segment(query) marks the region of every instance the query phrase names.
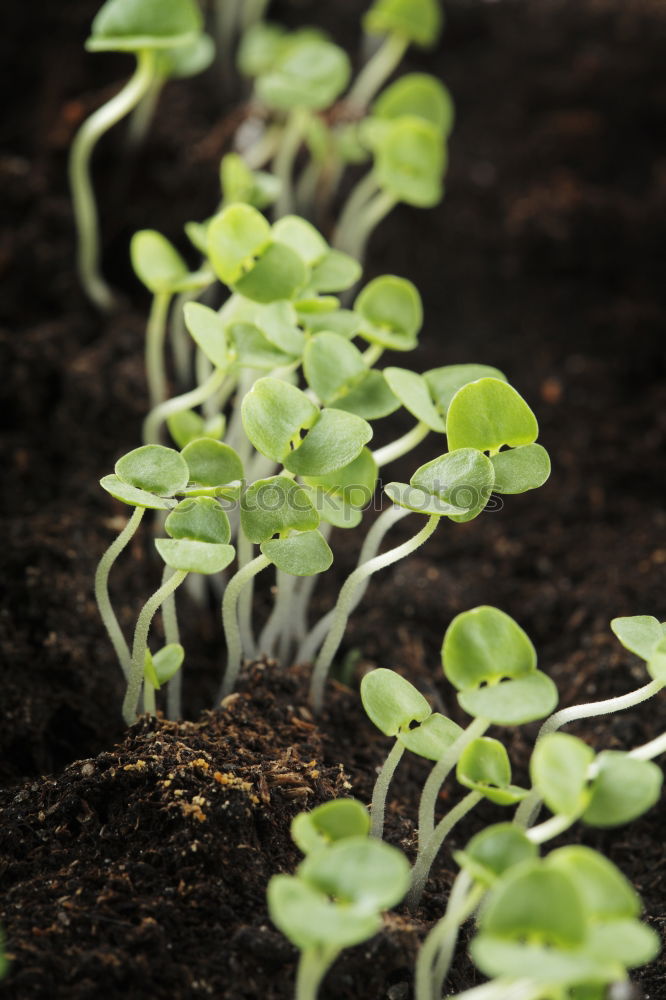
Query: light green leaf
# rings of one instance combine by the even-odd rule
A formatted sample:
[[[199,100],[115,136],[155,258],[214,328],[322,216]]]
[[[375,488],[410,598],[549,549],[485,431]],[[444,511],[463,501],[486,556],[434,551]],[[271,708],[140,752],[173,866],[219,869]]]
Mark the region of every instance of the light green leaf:
[[[349,465],[360,453],[363,447],[372,437],[372,429],[366,421],[356,415],[336,409],[324,409],[299,446],[282,460],[285,468],[297,475],[312,476],[321,476]]]
[[[586,912],[596,920],[605,921],[637,917],[641,911],[640,899],[632,886],[616,866],[600,853],[588,847],[580,845],[573,845],[557,849],[548,855],[546,862],[549,867],[553,867],[568,874],[581,896]]]
[[[494,487],[494,472],[491,461],[481,452],[470,448],[448,453],[420,467],[410,479],[410,486],[423,491],[445,504],[449,504],[458,510],[446,515],[456,522],[464,522],[474,519],[486,506]]]
[[[170,513],[165,522],[165,529],[172,538],[187,539],[216,544],[227,544],[232,536],[228,517],[217,501],[208,497],[186,498]]]
[[[647,663],[648,672],[653,679],[660,681],[666,684],[666,637],[655,645]]]
[[[133,269],[145,286],[154,294],[175,292],[178,286],[188,276],[188,269],[183,259],[166,237],[154,230],[141,230],[132,237],[130,244],[130,256]]]
[[[447,162],[446,148],[442,134],[437,127],[422,119],[414,117],[403,117],[388,123],[378,136],[380,140],[375,149],[375,174],[380,186],[400,201],[418,207],[433,207],[441,200],[443,193],[442,180]]]
[[[333,496],[340,496],[350,505],[361,508],[366,507],[369,503],[374,493],[376,487],[378,468],[371,451],[367,448],[363,448],[360,454],[351,463],[325,475],[304,477],[304,481],[311,487],[319,487],[325,490]]]
[[[181,455],[173,449],[158,445],[145,445],[130,452],[119,459],[115,466],[115,472],[119,479],[139,489],[162,496],[170,496],[187,486],[189,475],[187,464]]]
[[[283,462],[291,452],[292,443],[300,440],[301,431],[312,427],[319,418],[319,409],[302,391],[286,382],[270,377],[265,377],[257,381],[242,402],[242,420],[245,431],[254,447],[263,454],[279,462]]]
[[[286,875],[276,875],[270,879],[267,893],[269,914],[272,921],[292,943],[303,951],[314,949],[334,957],[338,951],[362,942],[373,936],[381,927],[381,917],[375,913],[368,913],[330,901],[327,895],[307,884],[297,877]]]
[[[415,728],[402,730],[396,735],[400,742],[410,751],[420,756],[433,761],[438,761],[460,736],[463,731],[456,723],[439,713],[433,713]]]
[[[429,492],[404,483],[390,482],[384,486],[384,490],[394,504],[427,516],[434,515],[440,517],[447,516],[451,518],[462,518],[467,513],[465,509],[450,504]]]
[[[247,323],[234,323],[228,331],[235,348],[236,357],[235,365],[240,368],[252,368],[264,371],[272,371],[279,367],[289,365],[295,360],[295,356],[283,352],[270,342],[257,326]]]
[[[332,565],[333,555],[329,545],[318,530],[312,530],[293,534],[287,537],[274,539],[262,542],[260,546],[262,554],[267,558],[282,572],[295,576],[311,576],[326,571]]]
[[[194,341],[211,363],[217,368],[225,369],[229,363],[229,353],[224,323],[216,311],[202,304],[194,302],[189,302],[184,305],[183,314],[185,324]]]
[[[306,108],[312,110],[322,110],[330,106],[346,87],[351,74],[350,62],[345,52],[337,46],[322,39],[305,37],[297,42],[281,49],[269,71],[259,77],[256,84],[257,98],[269,107],[285,111],[295,108]]]
[[[490,377],[506,381],[505,375],[497,369],[490,366],[474,364],[459,364],[446,366],[425,372],[424,377],[429,386],[433,398],[441,415],[445,420],[452,399],[463,386],[469,383],[485,377]]]
[[[322,332],[311,337],[305,348],[303,355],[303,371],[308,384],[324,404],[329,405],[342,396],[358,382],[366,377],[368,371],[361,353],[355,345],[336,333]]]
[[[301,259],[306,266],[311,267],[323,259],[329,250],[327,242],[313,225],[304,219],[294,215],[287,215],[278,220],[272,227],[273,239],[290,247]]]
[[[310,277],[309,287],[318,292],[338,292],[350,289],[362,276],[362,267],[353,257],[338,250],[329,250],[324,256],[312,269]]]
[[[174,676],[181,667],[184,660],[184,648],[179,643],[172,643],[165,646],[152,656],[150,649],[146,648],[144,663],[144,676],[157,691]]]
[[[498,683],[490,683],[485,687],[469,688],[459,691],[458,698],[459,704],[470,716],[486,719],[494,724],[507,726],[522,725],[550,715],[556,706],[558,698],[558,691],[552,680],[538,670],[528,675]]]
[[[205,421],[195,410],[184,410],[169,416],[166,421],[169,432],[174,441],[181,449],[191,442],[200,438],[207,437],[217,441],[223,436],[226,424],[225,416],[221,414],[211,420]]]
[[[507,383],[494,378],[483,378],[466,385],[458,391],[451,402],[447,417],[447,432],[450,450],[470,447],[495,454],[504,445],[516,447],[533,443],[538,435],[538,424],[532,411],[519,394]]]
[[[551,466],[550,459],[546,450],[540,444],[530,444],[495,454],[491,459],[495,472],[494,491],[501,494],[519,494],[542,486],[550,476]]]
[[[470,952],[475,963],[486,975],[491,976],[529,979],[545,985],[551,990],[560,985],[574,986],[581,983],[596,982],[609,983],[624,978],[624,967],[611,956],[600,958],[581,948],[572,949],[554,948],[549,945],[523,944],[485,933],[476,937],[471,943]]]
[[[590,939],[587,944],[586,951],[596,956],[602,961],[610,956],[614,962],[618,962],[629,969],[644,965],[656,958],[661,949],[661,941],[659,935],[653,929],[635,920],[624,919],[596,925],[590,929]]]
[[[376,0],[364,18],[364,29],[371,34],[397,34],[422,47],[427,47],[435,43],[441,31],[443,20],[441,8],[438,0]]]
[[[539,740],[534,749],[530,763],[530,772],[533,784],[550,810],[555,814],[559,814],[573,819],[581,814],[590,800],[590,794],[587,784],[588,769],[594,758],[594,751],[581,740],[568,734],[560,733],[551,733]]]
[[[449,135],[452,129],[454,118],[454,107],[449,91],[436,77],[423,73],[409,73],[399,78],[381,93],[372,107],[372,115],[382,119],[394,119],[406,116],[421,118],[435,126],[445,137]]]
[[[374,913],[394,906],[402,899],[409,885],[410,869],[406,858],[400,851],[377,839],[365,837],[350,837],[333,843],[327,850],[308,855],[298,868],[299,877],[314,888],[343,903],[352,904],[357,911]]]
[[[393,367],[389,367],[383,370],[383,374],[391,390],[407,410],[420,421],[424,423],[432,430],[444,433],[445,425],[432,400],[428,384],[423,376],[407,369]]]
[[[234,285],[252,264],[255,258],[269,246],[272,237],[270,224],[258,211],[249,205],[238,203],[226,207],[210,221],[207,231],[208,256],[217,276],[227,285]]]
[[[293,298],[297,291],[305,285],[308,277],[308,272],[299,255],[285,245],[277,242],[270,244],[247,272],[235,282],[234,289],[242,295],[256,302],[269,303]]]
[[[523,629],[505,612],[491,606],[481,606],[456,615],[446,631],[442,648],[442,660],[446,677],[458,689],[465,689],[486,682],[497,681],[505,677],[516,678],[530,674],[536,670],[537,657],[533,644]]]
[[[644,813],[659,800],[664,776],[660,768],[652,762],[634,758],[621,751],[603,751],[597,758],[598,772],[591,785],[591,795],[589,804],[582,816],[583,821],[591,826],[605,828],[626,824]]]
[[[157,538],[155,542],[156,547],[165,564],[177,571],[193,572],[208,575],[220,572],[232,562],[235,556],[234,546],[186,539],[168,538],[170,539]]]
[[[468,871],[476,881],[490,887],[509,869],[525,861],[536,859],[538,852],[537,846],[530,841],[525,832],[513,823],[502,823],[488,827],[472,838],[463,851],[454,852],[454,857],[459,866]]]
[[[160,49],[190,44],[202,27],[202,15],[198,4],[193,0],[107,0],[94,19],[90,36],[86,42],[86,50],[91,51],[124,51],[137,52],[144,49]]]
[[[347,503],[342,496],[331,493],[323,487],[306,487],[309,496],[322,521],[343,529],[351,529],[357,527],[362,519],[361,511]]]
[[[299,813],[291,822],[291,837],[305,855],[346,838],[368,836],[370,829],[370,818],[367,808],[359,801],[353,798],[342,798],[326,802],[310,811]]]
[[[393,350],[411,350],[416,346],[418,334],[424,321],[421,299],[416,287],[408,280],[394,276],[387,275],[376,278],[365,286],[354,303],[354,310],[361,318],[361,325],[356,332],[365,340]]]
[[[539,942],[556,947],[573,947],[583,944],[586,932],[586,917],[581,898],[575,883],[566,873],[535,859],[508,870],[491,891],[481,911],[479,925],[482,932],[506,940]]]
[[[500,741],[487,737],[482,737],[474,740],[464,749],[457,763],[456,778],[464,786],[479,793],[492,802],[499,805],[510,805],[520,801],[528,794],[527,790],[511,785],[511,766],[507,752]]]
[[[302,320],[311,334],[327,331],[339,334],[347,339],[354,338],[361,324],[361,318],[351,310],[337,309],[331,312],[309,315]]]
[[[277,60],[285,41],[286,31],[282,25],[262,21],[249,27],[242,35],[240,40],[237,57],[238,70],[245,76],[255,77],[270,70]]]
[[[214,487],[243,479],[244,472],[242,462],[236,451],[228,445],[210,438],[201,438],[191,442],[183,449],[182,454],[188,465],[190,476],[190,483],[207,487]]]
[[[620,617],[612,620],[610,624],[611,629],[624,647],[645,660],[649,660],[655,647],[664,637],[664,629],[656,617],[645,615]]]
[[[242,529],[247,538],[254,543],[262,543],[277,534],[283,534],[291,530],[308,532],[318,527],[319,517],[306,490],[286,476],[275,476],[265,479],[256,481],[242,494],[240,513]]]
[[[408,681],[394,671],[384,668],[377,668],[364,675],[361,682],[360,691],[363,708],[370,719],[386,736],[395,736],[402,730],[409,730],[409,726],[414,722],[424,722],[432,713],[431,706],[420,692]]]
[[[160,51],[159,56],[160,66],[166,77],[173,78],[188,78],[200,74],[210,67],[215,58],[216,52],[215,42],[210,35],[202,33],[186,44]]]
[[[150,492],[135,487],[125,482],[115,475],[107,475],[100,480],[100,486],[116,499],[131,506],[160,510],[170,510],[174,505],[174,500],[159,497]]]
[[[389,388],[382,372],[369,368],[356,385],[343,395],[339,396],[331,405],[335,408],[347,411],[368,420],[375,420],[389,415],[397,410],[400,405],[399,401]]]

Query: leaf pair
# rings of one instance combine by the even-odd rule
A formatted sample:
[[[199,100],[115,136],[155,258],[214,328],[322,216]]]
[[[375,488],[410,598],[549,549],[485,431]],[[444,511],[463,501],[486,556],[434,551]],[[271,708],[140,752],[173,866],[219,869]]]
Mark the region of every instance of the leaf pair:
[[[286,476],[275,476],[268,479],[258,480],[249,487],[241,497],[241,526],[246,537],[252,542],[260,545],[262,554],[282,571],[294,576],[308,576],[323,572],[331,566],[333,556],[327,542],[317,529],[320,518],[312,502],[308,491]]]

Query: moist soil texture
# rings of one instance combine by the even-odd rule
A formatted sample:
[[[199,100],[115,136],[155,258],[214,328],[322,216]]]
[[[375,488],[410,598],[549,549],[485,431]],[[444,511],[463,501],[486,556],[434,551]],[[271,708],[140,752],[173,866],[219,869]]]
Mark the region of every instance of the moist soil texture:
[[[66,153],[76,127],[128,75],[128,59],[85,54],[82,44],[97,5],[87,0],[40,10],[13,0],[6,5],[1,66],[7,94],[0,166],[5,220],[1,241],[0,418],[2,449],[0,820],[0,916],[12,968],[0,988],[6,998],[290,998],[296,953],[267,919],[264,888],[272,872],[293,871],[300,857],[288,834],[295,812],[347,793],[366,801],[389,743],[364,718],[356,691],[361,674],[375,665],[398,669],[419,685],[435,707],[461,721],[458,705],[442,677],[438,649],[452,615],[479,604],[499,605],[526,628],[565,705],[617,695],[645,682],[644,668],[612,638],[608,621],[617,615],[663,614],[666,589],[664,280],[666,233],[666,8],[660,0],[449,0],[445,37],[434,51],[410,55],[406,65],[438,74],[453,92],[457,114],[444,202],[432,212],[400,208],[378,229],[370,248],[368,275],[393,272],[415,280],[424,298],[426,322],[416,355],[389,359],[419,369],[472,360],[500,367],[534,407],[554,466],[549,484],[463,526],[446,522],[418,554],[378,575],[349,625],[324,715],[315,721],[307,706],[308,669],[263,661],[247,668],[238,692],[212,713],[222,655],[217,610],[179,597],[186,666],[186,723],[143,719],[125,733],[120,719],[121,679],[92,597],[93,568],[127,516],[97,485],[120,455],[138,444],[147,402],[141,354],[148,301],[128,267],[127,240],[137,228],[159,228],[188,254],[182,224],[207,217],[218,201],[218,162],[245,110],[224,94],[219,69],[167,87],[145,147],[129,156],[122,127],[104,140],[94,166],[105,244],[105,272],[122,294],[122,308],[111,317],[99,317],[83,299],[74,275],[72,218],[66,183]],[[455,869],[451,853],[482,825],[505,817],[497,807],[484,806],[462,823],[440,855],[419,912],[398,908],[375,939],[343,954],[324,981],[322,999],[402,1000],[409,996],[417,945],[444,907]],[[620,865],[644,898],[647,919],[661,934],[666,916],[663,804],[626,828],[572,832]],[[114,571],[112,588],[121,622],[127,631],[160,577],[148,530],[134,540]],[[630,748],[664,731],[664,697],[642,709],[570,727],[597,748]],[[276,2],[275,17],[291,24],[318,23],[355,54],[363,3]],[[388,812],[387,839],[414,856],[416,800],[428,768],[414,758],[399,767]],[[358,536],[336,536],[334,568],[314,592],[313,617],[327,609],[358,555]],[[535,726],[504,732],[518,781],[523,780]],[[482,981],[465,953],[465,929],[447,988],[454,993]],[[639,996],[666,998],[663,958],[635,974]],[[389,473],[398,480],[438,452],[432,438]],[[409,429],[409,418],[399,415],[376,426],[380,444]],[[417,515],[393,530],[396,541],[415,530]],[[440,798],[443,810],[461,793],[447,784]]]

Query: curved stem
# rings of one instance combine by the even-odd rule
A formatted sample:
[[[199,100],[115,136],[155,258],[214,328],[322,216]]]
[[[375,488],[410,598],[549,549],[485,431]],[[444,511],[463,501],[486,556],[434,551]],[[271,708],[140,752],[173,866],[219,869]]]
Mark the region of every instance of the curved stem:
[[[132,112],[128,125],[127,138],[129,147],[134,150],[142,145],[150,128],[165,82],[165,77],[161,74],[156,74],[145,93]]]
[[[383,346],[379,344],[371,344],[363,353],[362,357],[365,364],[368,368],[372,368],[376,362],[380,359],[385,350]]]
[[[653,696],[663,689],[664,685],[661,681],[653,681],[624,695],[585,704],[572,706],[555,712],[542,725],[537,735],[535,745],[545,737],[571,722],[600,716],[614,712],[626,710],[640,704]],[[513,822],[526,829],[534,823],[539,812],[542,800],[537,790],[533,788],[530,794],[518,805]]]
[[[528,837],[534,844],[541,844],[557,836],[569,828],[575,820],[575,818],[561,815],[555,815],[537,826],[533,827],[526,832]]]
[[[440,1000],[460,927],[477,906],[485,891],[482,886],[474,886],[471,876],[465,871],[461,871],[456,878],[452,887],[444,916],[434,925],[425,939],[418,954],[415,967],[415,1000]]]
[[[472,915],[478,906],[486,891],[484,886],[475,885],[470,891],[465,900],[461,898],[459,911],[451,913],[451,923],[441,927],[438,943],[438,951],[434,966],[434,996],[436,1000],[441,997],[445,982],[449,972],[458,937],[459,929],[468,917]],[[454,902],[454,893],[452,889],[451,902]],[[462,876],[466,874],[461,872],[459,876],[462,881]]]
[[[275,205],[275,218],[278,219],[292,211],[293,207],[293,168],[307,124],[308,114],[304,108],[294,108],[289,114],[278,149],[273,161],[273,172],[280,182],[280,190]]]
[[[307,635],[307,615],[309,603],[319,578],[321,574],[315,574],[310,576],[300,578],[296,585],[295,602],[292,617],[290,631],[296,641],[303,643]],[[319,531],[328,543],[332,532],[332,525],[327,522],[320,522]],[[297,655],[300,659],[300,648]]]
[[[224,381],[226,374],[223,369],[216,369],[203,385],[166,401],[155,407],[147,416],[143,425],[143,439],[145,444],[154,444],[159,443],[161,425],[169,416],[194,407],[202,403],[220,387]]]
[[[379,190],[379,183],[372,169],[362,177],[352,189],[341,210],[332,243],[335,248],[342,249],[342,244],[346,242],[348,230],[352,227],[355,219],[359,213]]]
[[[406,37],[396,34],[390,34],[362,69],[345,101],[360,108],[366,107],[387,79],[396,68],[403,57],[409,45],[409,41]]]
[[[106,311],[113,307],[115,298],[100,272],[100,246],[98,214],[90,174],[90,163],[95,146],[104,134],[134,108],[149,89],[154,79],[156,59],[153,50],[143,50],[138,53],[135,72],[120,92],[90,116],[79,129],[72,144],[69,163],[69,176],[75,221],[78,234],[77,253],[77,264],[80,280],[85,293],[98,308]]]
[[[166,399],[166,370],[164,354],[164,344],[169,306],[171,299],[171,292],[159,292],[154,295],[147,327],[145,357],[145,362],[149,393],[149,402],[151,411]]]
[[[434,831],[434,824],[437,799],[442,785],[457,762],[466,746],[473,740],[483,735],[490,725],[487,719],[476,718],[467,727],[433,767],[423,789],[419,804],[418,828],[419,838],[419,853],[424,850]]]
[[[471,791],[440,820],[422,849],[420,843],[418,855],[412,873],[412,885],[406,900],[408,905],[412,910],[418,906],[433,863],[446,837],[460,819],[464,817],[483,797],[479,792]]]
[[[253,576],[241,592],[238,602],[238,617],[242,648],[248,657],[256,657],[256,645],[252,625],[252,615],[254,584]],[[238,567],[242,568],[253,560],[254,554],[254,544],[248,540],[239,526],[237,537],[237,547]]]
[[[382,839],[384,826],[386,798],[390,784],[396,769],[405,751],[404,745],[397,738],[378,775],[373,791],[371,805],[371,816],[372,822],[370,835],[378,839]]]
[[[352,224],[345,237],[345,244],[340,248],[361,262],[364,258],[368,241],[374,230],[379,224],[393,209],[398,203],[398,199],[387,191],[380,191],[373,199],[362,208],[357,217],[353,220]]]
[[[170,593],[164,601],[162,608],[162,616],[165,639],[165,644],[180,644],[180,637],[177,616],[175,593]],[[182,666],[167,683],[167,713],[169,719],[176,720],[182,717]],[[162,584],[166,583],[169,577],[169,569],[166,565],[163,573]],[[189,579],[204,579],[198,574],[194,574]]]
[[[424,422],[419,422],[407,433],[389,444],[373,452],[373,457],[376,463],[380,468],[410,452],[428,435],[430,429]]]
[[[222,605],[222,617],[227,649],[227,665],[218,700],[222,699],[232,692],[238,677],[242,661],[243,651],[237,616],[237,609],[239,596],[248,582],[271,562],[264,555],[259,555],[239,570],[231,579],[226,588]]]
[[[362,546],[357,565],[359,567],[367,562],[376,555],[385,535],[391,526],[406,517],[412,512],[407,509],[392,505],[383,511],[370,528]],[[335,614],[335,607],[319,619],[302,642],[297,654],[297,661],[306,663],[312,661],[317,651],[326,638]],[[358,586],[350,612],[350,615],[362,600],[370,582],[368,578]]]
[[[145,512],[145,508],[136,507],[122,531],[102,556],[96,570],[94,584],[95,596],[103,623],[108,633],[125,678],[130,674],[131,656],[129,648],[121,629],[111,603],[108,586],[110,572],[115,561],[125,548],[135,533]]]
[[[131,667],[126,694],[123,705],[123,716],[127,725],[131,725],[136,721],[138,704],[144,673],[144,661],[150,627],[153,617],[164,601],[183,581],[187,575],[187,571],[177,570],[160,587],[145,604],[137,621],[134,636]]]
[[[316,1000],[321,982],[332,961],[313,950],[304,950],[300,956],[297,971],[295,1000]]]
[[[368,561],[352,572],[343,585],[336,604],[330,631],[315,664],[310,687],[310,698],[316,712],[321,710],[326,679],[330,666],[342,639],[354,602],[357,587],[376,572],[391,565],[412,553],[433,534],[439,522],[439,516],[434,514],[429,516],[425,525],[414,537],[394,548]]]
[[[200,293],[200,290],[190,290],[185,292],[179,292],[174,301],[169,332],[175,373],[178,384],[182,386],[187,385],[191,379],[191,358],[193,343],[192,339],[187,330],[184,319],[184,306],[190,302],[196,301]]]
[[[666,733],[665,733],[651,741],[636,748],[629,753],[630,757],[641,760],[651,760],[655,757],[666,752]]]
[[[276,586],[273,607],[270,614],[260,635],[258,645],[260,652],[269,656],[274,656],[274,646],[281,628],[284,617],[291,599],[295,578],[278,569],[276,573]]]

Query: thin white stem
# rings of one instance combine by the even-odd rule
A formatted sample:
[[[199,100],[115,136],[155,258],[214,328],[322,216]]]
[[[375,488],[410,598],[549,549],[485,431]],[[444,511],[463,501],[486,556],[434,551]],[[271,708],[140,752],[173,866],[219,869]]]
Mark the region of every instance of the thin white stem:
[[[380,770],[373,790],[371,806],[371,836],[381,840],[383,835],[386,801],[388,790],[396,769],[405,751],[404,745],[397,738]]]
[[[164,601],[183,581],[187,575],[186,571],[176,570],[169,578],[152,596],[145,604],[138,618],[135,630],[132,651],[132,659],[126,694],[123,704],[123,716],[127,725],[132,725],[137,718],[137,708],[144,676],[144,663],[150,627],[153,617]]]
[[[315,664],[310,685],[310,698],[316,713],[321,710],[327,674],[342,639],[354,602],[357,587],[376,572],[389,566],[411,554],[426,541],[435,531],[440,520],[439,516],[434,514],[429,516],[425,525],[415,536],[398,546],[368,561],[352,572],[343,585],[336,604],[330,631]]]
[[[143,707],[145,712],[150,715],[156,716],[157,712],[156,701],[156,690],[150,681],[146,678],[144,678],[143,697]]]
[[[541,844],[557,836],[571,826],[576,818],[560,815],[554,815],[542,823],[528,830],[526,835],[534,844]]]
[[[295,108],[289,113],[281,141],[273,161],[273,172],[280,182],[280,189],[275,206],[275,218],[279,219],[293,210],[293,169],[303,138],[307,126],[308,112],[302,108]]]
[[[297,642],[303,643],[307,634],[307,614],[310,601],[319,578],[320,573],[301,578],[296,584],[290,631]],[[332,525],[327,522],[320,522],[319,531],[328,542],[332,532]],[[297,659],[301,658],[299,649]]]
[[[319,987],[326,972],[332,963],[336,953],[332,953],[331,957],[322,955],[313,949],[307,949],[301,952],[297,969],[297,974],[295,994],[295,1000],[317,1000]]]
[[[145,361],[149,393],[149,402],[151,410],[161,404],[166,399],[166,369],[164,353],[164,344],[166,333],[168,312],[171,299],[171,292],[161,292],[154,295],[151,307],[146,334]]]
[[[474,885],[464,899],[461,886],[460,893],[460,906],[458,910],[458,896],[455,891],[457,886],[454,884],[450,899],[455,904],[456,912],[452,906],[450,923],[446,926],[442,926],[438,944],[438,951],[434,967],[434,994],[435,1000],[440,1000],[453,958],[460,928],[467,918],[472,915],[477,908],[486,890],[484,886]],[[467,872],[460,872],[458,878],[463,883],[463,877],[467,876]]]
[[[346,242],[347,233],[357,216],[365,206],[379,190],[379,184],[373,171],[370,171],[361,178],[351,191],[340,213],[333,240],[333,246],[338,249],[342,249],[342,244]]]
[[[483,797],[479,792],[471,791],[441,819],[423,847],[419,837],[419,850],[412,874],[412,883],[407,899],[407,903],[410,909],[415,909],[419,904],[422,895],[433,863],[445,839],[453,828]]]
[[[159,444],[161,424],[170,416],[199,405],[220,388],[227,374],[221,369],[216,369],[205,383],[192,390],[163,402],[152,410],[145,419],[143,426],[143,439],[145,444]]]
[[[286,608],[286,604],[289,600],[294,581],[294,577],[276,569],[276,580],[273,607],[258,640],[258,647],[261,653],[270,656],[274,656],[274,645],[277,639]]]
[[[398,203],[398,198],[386,191],[380,191],[369,203],[364,206],[353,222],[345,237],[345,242],[341,244],[341,249],[355,258],[360,262],[364,261],[367,244],[374,230],[379,224],[393,209]]]
[[[640,760],[651,760],[655,757],[666,752],[666,732],[651,741],[636,748],[629,753],[630,757]]]
[[[165,82],[165,77],[161,74],[156,74],[150,86],[131,114],[127,131],[127,141],[130,149],[135,150],[143,144],[154,118],[155,113]]]
[[[419,422],[407,433],[394,441],[373,452],[373,457],[379,468],[380,468],[412,451],[430,432],[430,429],[424,422]]]
[[[180,634],[178,625],[175,592],[171,592],[165,599],[162,608],[162,618],[166,645],[180,644]],[[169,719],[176,720],[182,718],[182,666],[167,683],[167,713]],[[165,566],[163,574],[162,583],[166,583],[169,577],[169,567]],[[202,580],[205,578],[199,574],[193,574],[187,579]]]
[[[238,623],[238,599],[243,589],[252,578],[271,563],[265,556],[260,555],[240,569],[231,579],[226,588],[222,605],[222,617],[227,649],[227,665],[218,700],[222,699],[232,692],[236,683],[242,662],[243,651]]]
[[[440,1000],[444,982],[447,976],[460,927],[476,907],[485,890],[482,886],[474,887],[472,877],[465,871],[460,871],[452,886],[444,916],[433,926],[419,950],[415,967],[415,1000]]]
[[[372,368],[381,357],[385,349],[381,344],[371,344],[363,353],[362,357],[365,364],[368,368]]]
[[[78,233],[77,264],[80,280],[85,293],[98,308],[107,311],[114,306],[114,296],[100,273],[100,243],[98,214],[90,174],[91,158],[96,145],[103,135],[134,108],[149,89],[154,79],[156,59],[153,50],[143,50],[138,53],[135,72],[120,92],[90,116],[80,128],[72,144],[69,163],[69,174],[75,221]]]
[[[252,618],[254,583],[254,577],[252,577],[241,592],[238,602],[238,616],[242,647],[247,657],[254,658],[257,654],[256,646],[252,624]],[[237,553],[239,569],[251,562],[254,557],[254,545],[246,537],[240,527],[237,534]]]
[[[107,631],[124,675],[127,679],[130,673],[131,657],[129,648],[121,629],[111,603],[108,586],[110,572],[115,562],[134,535],[145,512],[145,508],[136,507],[123,529],[101,558],[96,571],[94,586],[96,599],[103,623]]]
[[[193,342],[187,330],[184,319],[184,309],[185,305],[197,299],[200,294],[199,290],[191,290],[177,294],[172,311],[169,331],[175,372],[177,381],[181,387],[187,385],[191,379],[191,365]]]
[[[365,65],[358,76],[346,99],[348,103],[362,109],[366,108],[372,99],[401,61],[409,45],[409,41],[406,37],[396,34],[390,34]]]

